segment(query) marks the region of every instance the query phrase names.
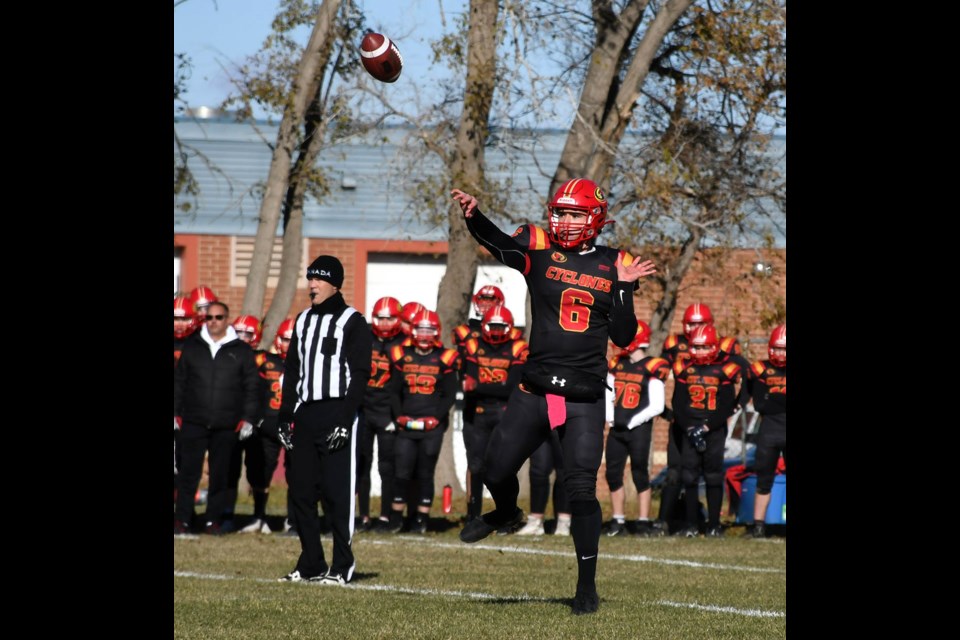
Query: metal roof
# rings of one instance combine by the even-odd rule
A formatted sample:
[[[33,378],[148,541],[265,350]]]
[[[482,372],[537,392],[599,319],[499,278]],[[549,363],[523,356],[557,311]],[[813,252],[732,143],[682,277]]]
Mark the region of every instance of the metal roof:
[[[330,193],[319,203],[308,197],[304,206],[304,237],[375,239],[446,240],[446,228],[417,220],[405,188],[410,179],[440,173],[439,160],[430,159],[417,166],[422,176],[401,175],[399,155],[410,128],[387,126],[371,130],[366,136],[347,139],[321,151],[317,164],[326,170],[330,181]],[[278,125],[259,122],[254,125],[236,122],[226,116],[208,119],[190,118],[175,120],[175,131],[181,140],[199,155],[192,157],[189,166],[200,186],[200,193],[188,213],[178,207],[183,198],[174,203],[174,233],[248,236],[256,234],[260,202],[258,185],[265,183],[271,159],[271,146],[276,142]],[[487,148],[486,157],[488,178],[495,180],[511,179],[518,188],[511,200],[518,211],[542,212],[542,196],[549,187],[550,176],[541,175],[538,165],[551,174],[557,165],[567,134],[565,130],[540,131],[528,142],[535,151],[536,165],[527,154],[509,158],[496,147]],[[783,137],[774,140],[775,154],[786,149]],[[776,244],[783,247],[786,238],[777,231]],[[530,220],[541,219],[539,213]]]

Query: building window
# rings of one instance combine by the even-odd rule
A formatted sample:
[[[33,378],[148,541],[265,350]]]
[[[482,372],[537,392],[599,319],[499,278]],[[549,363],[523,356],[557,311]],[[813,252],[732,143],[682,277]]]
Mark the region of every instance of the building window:
[[[246,287],[248,274],[251,266],[255,241],[255,237],[239,237],[233,236],[231,240],[231,287]],[[275,237],[269,268],[267,286],[273,288],[277,287],[280,272],[283,238]],[[308,241],[305,237],[301,244],[300,265],[297,272],[301,275],[306,272]],[[307,284],[305,278],[297,277],[297,289],[305,289]]]

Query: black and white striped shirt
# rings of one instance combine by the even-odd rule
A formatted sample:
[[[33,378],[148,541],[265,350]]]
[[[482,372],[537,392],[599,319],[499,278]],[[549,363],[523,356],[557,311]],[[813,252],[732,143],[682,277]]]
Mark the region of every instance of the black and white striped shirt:
[[[297,315],[286,361],[279,418],[280,422],[293,422],[295,412],[301,404],[322,401],[335,401],[330,414],[324,414],[323,424],[345,425],[352,423],[362,402],[370,374],[371,346],[367,324],[362,314],[346,304],[338,291],[334,296]]]
[[[342,352],[345,342],[344,328],[351,317],[360,312],[348,306],[337,314],[318,314],[307,311],[300,314],[296,321],[295,332],[298,338],[297,353],[299,357],[299,380],[297,386],[297,401],[308,402],[345,397],[352,377],[347,361]]]

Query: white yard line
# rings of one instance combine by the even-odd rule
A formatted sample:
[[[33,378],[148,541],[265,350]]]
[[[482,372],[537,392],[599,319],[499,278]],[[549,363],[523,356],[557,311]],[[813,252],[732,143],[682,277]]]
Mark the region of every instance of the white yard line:
[[[756,609],[739,609],[734,607],[710,605],[704,605],[696,603],[684,603],[662,600],[652,603],[660,605],[683,608],[688,608],[710,612],[729,613],[752,617],[785,617],[785,612],[779,611],[767,611]]]
[[[537,549],[526,547],[483,544],[445,543],[430,541],[411,536],[405,537],[401,540],[389,540],[363,539],[362,544],[391,545],[410,543],[435,548],[496,551],[504,553],[513,553],[565,557],[573,555],[572,551],[564,551]],[[600,553],[600,559],[618,560],[708,569],[766,573],[785,573],[784,569],[768,567],[758,567],[739,565],[730,565],[653,557],[645,555]]]
[[[508,600],[514,602],[556,602],[555,598],[534,597],[527,594],[507,595],[455,590],[424,589],[387,585],[374,585],[350,584],[340,588],[355,590],[390,592],[417,595],[465,598],[475,600]],[[718,613],[728,613],[750,617],[785,617],[785,611],[767,611],[756,609],[741,609],[727,606],[707,605],[696,603],[682,603],[665,600],[643,603],[644,604],[685,608]],[[271,584],[281,584],[276,579],[248,578],[218,574],[204,574],[186,571],[174,571],[174,577],[192,578],[206,580],[237,580]],[[296,584],[320,588],[331,588],[325,585],[304,582]]]

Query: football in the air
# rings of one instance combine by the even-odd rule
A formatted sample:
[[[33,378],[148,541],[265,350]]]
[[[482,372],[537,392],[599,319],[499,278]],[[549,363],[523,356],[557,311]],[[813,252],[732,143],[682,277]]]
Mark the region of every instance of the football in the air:
[[[360,46],[361,60],[364,67],[368,73],[378,80],[388,83],[395,82],[401,74],[403,62],[402,57],[395,43],[386,36],[378,33],[368,32],[364,36]]]

